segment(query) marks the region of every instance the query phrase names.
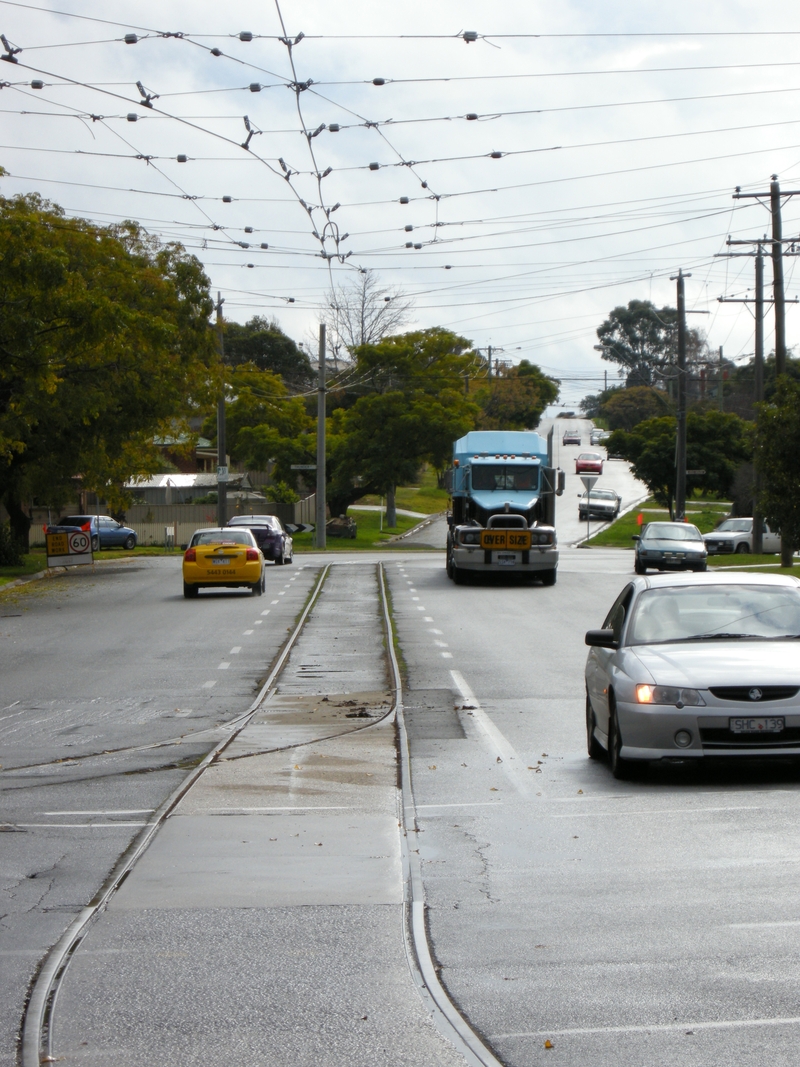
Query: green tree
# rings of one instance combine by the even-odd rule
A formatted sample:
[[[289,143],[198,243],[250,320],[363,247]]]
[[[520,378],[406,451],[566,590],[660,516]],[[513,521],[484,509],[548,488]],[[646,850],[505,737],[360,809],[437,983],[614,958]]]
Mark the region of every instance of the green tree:
[[[687,469],[705,471],[702,475],[687,475],[687,492],[698,491],[725,496],[730,494],[738,466],[752,456],[747,423],[736,415],[717,411],[690,411],[687,417]],[[675,490],[675,467],[676,419],[670,415],[642,421],[630,431],[618,430],[613,432],[607,443],[609,452],[618,454],[631,463],[631,468],[636,477],[647,485],[655,500],[672,513]]]
[[[763,488],[759,494],[759,502],[766,521],[782,535],[782,566],[791,566],[792,553],[800,544],[800,466],[797,461],[800,447],[800,382],[783,375],[779,379],[771,402],[758,405],[758,411],[754,434],[754,463],[762,478]]]
[[[523,359],[519,364],[510,368],[490,382],[484,383],[471,394],[481,409],[478,421],[478,429],[532,430],[536,428],[546,407],[558,399],[560,383],[544,374],[539,367]]]
[[[233,367],[249,363],[258,369],[280,375],[291,390],[295,392],[309,389],[315,382],[315,373],[308,356],[296,343],[281,330],[277,322],[260,316],[255,316],[243,325],[232,321],[224,323],[224,362]]]
[[[176,244],[162,246],[132,222],[108,228],[65,217],[63,210],[33,195],[0,200],[0,498],[8,511],[15,537],[26,546],[30,524],[28,507],[33,501],[57,509],[81,488],[101,492],[113,507],[124,501],[123,483],[133,476],[146,476],[158,470],[161,458],[152,438],[187,429],[185,419],[211,400],[218,386],[218,361],[208,321],[212,306],[206,277],[198,260]]]
[[[631,430],[639,423],[645,420],[661,416],[671,411],[671,406],[665,393],[650,386],[633,386],[614,391],[600,407],[600,414],[606,421],[609,429],[614,430],[618,429]]]
[[[330,477],[329,496],[332,514],[342,514],[350,503],[367,492],[388,493],[398,484],[413,478],[424,461],[441,470],[450,458],[452,442],[474,427],[478,408],[464,392],[464,375],[473,370],[475,361],[468,341],[446,330],[435,328],[386,338],[377,344],[356,348],[354,376],[362,380],[361,388],[367,392],[348,407],[337,408],[330,418]]]
[[[664,377],[669,365],[675,363],[677,348],[677,309],[666,306],[659,309],[650,301],[632,300],[626,306],[617,306],[596,331],[602,350],[602,359],[618,365],[625,374],[629,385],[650,385]],[[704,339],[698,331],[689,329],[687,333],[687,355],[690,359],[700,353],[704,346]]]

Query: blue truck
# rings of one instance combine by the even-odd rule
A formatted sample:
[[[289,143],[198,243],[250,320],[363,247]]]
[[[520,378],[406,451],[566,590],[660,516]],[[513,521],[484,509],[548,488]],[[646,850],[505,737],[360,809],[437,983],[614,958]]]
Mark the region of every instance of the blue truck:
[[[546,439],[533,431],[473,431],[456,441],[453,448],[453,461],[445,479],[452,503],[448,514],[447,574],[457,584],[464,584],[473,573],[510,572],[540,579],[544,585],[556,584],[558,553],[555,525],[555,496],[563,494],[565,474],[552,466],[552,429]]]

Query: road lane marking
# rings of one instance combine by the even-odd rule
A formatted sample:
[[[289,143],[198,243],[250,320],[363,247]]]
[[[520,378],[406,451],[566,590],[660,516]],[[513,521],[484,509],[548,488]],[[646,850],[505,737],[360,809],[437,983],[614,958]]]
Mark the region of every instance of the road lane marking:
[[[127,810],[106,810],[102,811],[88,810],[52,811],[45,811],[36,813],[42,816],[102,816],[121,815],[148,814],[152,813],[155,809],[131,809]]]
[[[585,812],[581,813],[575,812],[553,813],[551,817],[556,818],[568,818],[597,817],[604,818],[616,816],[658,816],[678,814],[698,814],[737,811],[756,811],[763,810],[763,806],[724,806],[726,807],[645,810],[631,811],[627,809],[616,811],[605,810],[596,812]]]
[[[280,591],[278,594],[279,597],[285,595],[285,593],[284,591]],[[274,601],[273,603],[278,603],[278,601]]]
[[[252,629],[248,629],[244,631],[243,632],[243,636],[247,636],[252,635],[254,631]]]
[[[444,658],[453,658],[452,653],[448,652],[442,652],[441,655]]]
[[[96,823],[77,823],[73,824],[65,823],[50,824],[46,823],[16,823],[13,825],[23,828],[56,828],[60,829],[69,828],[99,828],[122,827],[142,827],[149,824],[146,822],[138,821],[136,822],[118,822]]]
[[[443,648],[448,648],[449,644],[439,640],[434,639],[433,644],[438,647]],[[440,631],[434,631],[437,632],[442,632]]]
[[[241,651],[241,647],[243,646],[235,646],[233,647],[232,647],[229,654],[239,654]]]
[[[424,606],[417,606],[417,610],[425,611],[426,610]]]
[[[735,1020],[724,1020],[704,1022],[691,1022],[664,1024],[640,1025],[529,1031],[494,1034],[490,1035],[490,1040],[555,1036],[665,1032],[751,1028],[765,1026],[800,1025],[800,1016],[793,1017]]]
[[[255,620],[254,625],[261,625],[263,622],[263,620],[259,619],[257,620]]]
[[[507,777],[521,794],[528,795],[532,789],[524,776],[522,761],[517,752],[483,709],[476,697],[460,672],[451,669],[450,673],[457,689],[461,695],[463,704],[472,712],[473,721],[488,743],[487,747],[502,760],[501,766]]]
[[[224,670],[228,669],[231,665],[229,661],[224,661],[219,664],[218,669],[220,670]]]
[[[432,617],[425,616],[423,620],[423,621],[428,622],[432,622],[434,621]]]
[[[439,635],[443,635],[443,631],[439,629],[435,628],[431,628],[428,632]]]
[[[205,688],[211,688],[216,685],[216,680],[211,680],[213,681],[208,681],[204,682],[202,687]]]
[[[262,616],[266,616],[270,614],[270,609],[265,609],[267,610],[263,610],[261,613]]]
[[[727,924],[729,928],[736,929],[780,928],[789,927],[796,927],[800,926],[800,920],[789,920],[785,921],[776,921],[754,922],[735,923]]]
[[[211,808],[203,814],[210,814],[250,812],[295,811],[352,810],[356,810],[353,806],[345,805],[310,806],[301,806],[274,806],[252,807]],[[185,816],[191,818],[196,817],[194,813]]]
[[[417,596],[411,598],[413,602],[414,601],[418,601],[420,598]]]
[[[279,603],[279,601],[278,600],[274,600],[270,602],[272,604],[270,605],[275,605]]]
[[[417,810],[437,808],[459,808],[485,806],[494,806],[501,805],[503,801],[497,800],[492,801],[478,802],[450,803],[432,804],[416,804]]]

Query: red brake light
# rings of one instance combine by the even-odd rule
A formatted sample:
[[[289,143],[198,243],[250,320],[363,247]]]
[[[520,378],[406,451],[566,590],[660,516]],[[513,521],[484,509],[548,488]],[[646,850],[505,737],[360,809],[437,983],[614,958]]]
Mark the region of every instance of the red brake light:
[[[257,561],[259,553],[257,549],[251,548],[247,548],[246,553],[246,561]]]
[[[184,556],[184,561],[189,562],[196,562],[196,551],[194,548],[190,548],[185,551]]]

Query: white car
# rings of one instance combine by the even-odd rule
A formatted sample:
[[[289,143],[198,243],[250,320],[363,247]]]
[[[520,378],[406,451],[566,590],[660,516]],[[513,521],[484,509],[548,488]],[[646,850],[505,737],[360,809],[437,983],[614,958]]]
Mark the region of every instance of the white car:
[[[589,630],[585,639],[590,648],[585,670],[587,743],[590,757],[597,760],[607,753],[614,777],[626,778],[647,760],[681,761],[743,757],[800,759],[800,580],[788,575],[741,573],[636,578],[624,587],[599,630]]]
[[[708,554],[748,553],[753,551],[753,517],[749,518],[730,518],[723,521],[713,532],[703,535]],[[774,532],[764,522],[762,532],[762,552],[767,553],[777,553],[781,551],[781,536]]]

